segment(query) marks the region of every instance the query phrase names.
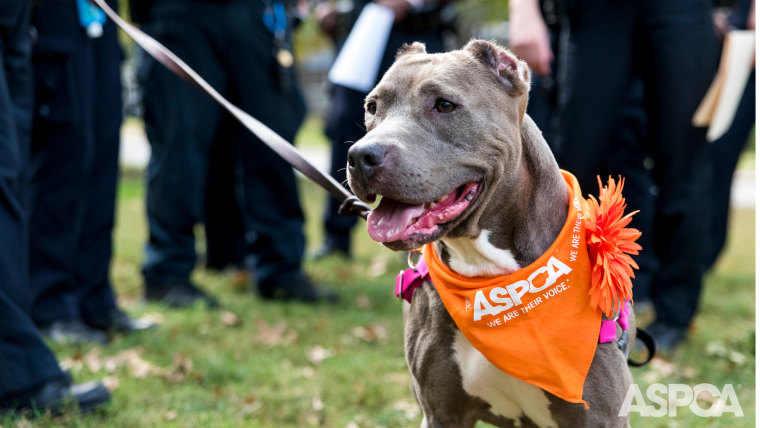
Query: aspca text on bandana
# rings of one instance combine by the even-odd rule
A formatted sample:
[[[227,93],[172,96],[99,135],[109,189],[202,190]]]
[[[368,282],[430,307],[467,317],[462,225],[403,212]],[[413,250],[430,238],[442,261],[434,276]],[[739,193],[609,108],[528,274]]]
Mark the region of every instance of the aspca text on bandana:
[[[487,323],[492,328],[519,316],[521,312],[526,313],[543,302],[561,293],[571,287],[566,281],[556,282],[562,277],[570,273],[572,269],[552,255],[545,266],[538,267],[526,280],[521,280],[505,286],[495,286],[487,290],[477,290],[474,300],[473,320],[478,321],[484,316],[490,316],[494,317],[505,311],[511,310],[501,318],[497,318]],[[541,278],[545,278],[542,283]]]

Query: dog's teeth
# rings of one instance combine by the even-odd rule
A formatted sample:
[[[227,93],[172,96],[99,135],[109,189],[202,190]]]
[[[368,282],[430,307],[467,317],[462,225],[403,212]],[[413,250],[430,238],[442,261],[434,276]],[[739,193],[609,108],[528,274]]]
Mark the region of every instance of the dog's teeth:
[[[440,203],[444,201],[448,198],[448,195],[444,195],[435,202]]]
[[[433,202],[429,203],[429,204],[428,208],[431,209],[435,208],[437,205],[437,203],[436,202]]]

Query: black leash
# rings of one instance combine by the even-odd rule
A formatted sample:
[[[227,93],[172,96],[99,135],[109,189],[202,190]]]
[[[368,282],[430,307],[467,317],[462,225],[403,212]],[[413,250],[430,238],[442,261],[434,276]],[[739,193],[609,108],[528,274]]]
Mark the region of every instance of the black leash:
[[[189,66],[172,52],[157,41],[134,26],[126,22],[102,0],[90,0],[103,10],[109,18],[150,55],[171,71],[208,94],[234,116],[245,127],[296,169],[328,191],[334,197],[342,202],[339,211],[339,215],[366,217],[371,210],[369,206],[363,203],[334,179],[316,168],[294,147],[283,138],[259,121],[227,100],[212,87]]]
[[[645,346],[647,350],[648,354],[646,359],[642,362],[633,361],[629,357],[627,360],[629,366],[636,367],[640,367],[645,365],[650,362],[656,353],[656,345],[654,340],[651,335],[644,330],[637,327],[636,332],[636,340],[641,341]]]

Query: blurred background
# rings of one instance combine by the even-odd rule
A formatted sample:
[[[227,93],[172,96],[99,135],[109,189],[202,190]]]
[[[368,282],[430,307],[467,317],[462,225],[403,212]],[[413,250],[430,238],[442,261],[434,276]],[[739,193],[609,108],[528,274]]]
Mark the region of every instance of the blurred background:
[[[350,260],[337,256],[305,261],[305,269],[313,279],[340,292],[339,304],[310,306],[291,302],[266,303],[250,293],[247,275],[241,271],[208,271],[199,264],[192,277],[220,300],[222,308],[211,312],[200,306],[177,312],[142,300],[140,265],[146,240],[144,169],[150,156],[135,79],[135,44],[123,34],[119,35],[126,57],[122,69],[126,120],[122,126],[117,218],[111,274],[121,308],[159,324],[157,329],[101,345],[51,344],[63,366],[79,378],[100,378],[113,392],[113,403],[83,419],[73,412],[33,420],[14,416],[0,416],[0,426],[27,427],[35,426],[124,427],[162,426],[201,427],[418,427],[422,417],[409,388],[409,377],[404,359],[402,305],[393,295],[396,274],[407,265],[405,259],[369,239],[362,220],[353,232],[353,254]],[[734,177],[727,249],[706,277],[703,298],[689,338],[669,359],[657,359],[645,367],[632,369],[637,383],[733,384],[745,417],[701,418],[681,408],[676,416],[653,419],[632,415],[632,427],[755,427],[755,225],[755,134],[753,130]],[[296,67],[308,108],[308,116],[296,139],[296,145],[319,169],[328,170],[330,145],[322,130],[329,101],[327,75],[335,56],[333,43],[321,33],[313,16],[306,16],[293,35]],[[445,40],[448,49],[458,48],[472,38],[494,40],[508,46],[508,2],[501,0],[465,0],[450,4],[455,29]],[[306,216],[307,247],[313,252],[323,240],[322,214],[325,206],[325,191],[299,176],[300,197]],[[203,227],[196,227],[197,252],[204,255]],[[697,397],[703,408],[715,404],[714,396]],[[127,0],[121,0],[121,13],[128,18]]]

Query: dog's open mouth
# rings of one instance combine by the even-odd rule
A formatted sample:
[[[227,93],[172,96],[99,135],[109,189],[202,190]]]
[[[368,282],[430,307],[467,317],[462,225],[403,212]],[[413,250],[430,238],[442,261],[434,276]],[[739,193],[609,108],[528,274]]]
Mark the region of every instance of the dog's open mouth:
[[[481,182],[471,182],[462,185],[435,201],[417,204],[408,204],[385,197],[382,198],[379,204],[369,215],[367,222],[368,233],[372,239],[378,242],[385,243],[408,240],[412,238],[423,238],[429,236],[436,235],[441,226],[459,217],[476,198],[481,188]]]

